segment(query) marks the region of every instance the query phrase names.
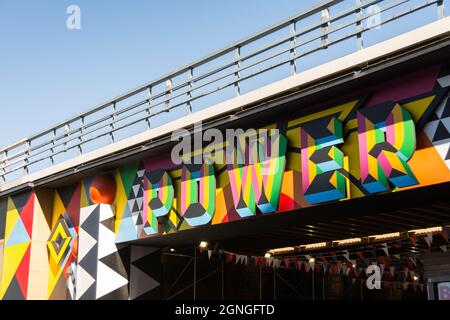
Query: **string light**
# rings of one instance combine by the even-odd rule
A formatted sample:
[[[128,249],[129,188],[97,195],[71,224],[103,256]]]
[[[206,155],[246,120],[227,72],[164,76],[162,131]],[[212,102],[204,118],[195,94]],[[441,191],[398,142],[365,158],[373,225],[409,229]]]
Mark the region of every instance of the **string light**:
[[[325,242],[321,242],[319,243],[314,243],[303,246],[303,248],[308,250],[309,249],[313,249],[322,248],[327,246],[327,243]]]
[[[269,250],[269,253],[276,255],[276,254],[280,254],[287,253],[295,251],[295,248],[293,247],[286,247],[284,248],[280,248]]]
[[[442,227],[432,227],[430,228],[420,229],[410,230],[409,233],[414,233],[416,235],[421,235],[436,232],[440,232],[442,231]]]
[[[400,237],[400,232],[393,232],[395,233],[391,233],[376,235],[368,237],[371,238],[375,240],[380,240],[392,238],[396,238]]]
[[[363,240],[360,238],[348,238],[350,239],[346,239],[333,241],[333,243],[336,243],[338,245],[344,245],[356,243],[360,242]]]

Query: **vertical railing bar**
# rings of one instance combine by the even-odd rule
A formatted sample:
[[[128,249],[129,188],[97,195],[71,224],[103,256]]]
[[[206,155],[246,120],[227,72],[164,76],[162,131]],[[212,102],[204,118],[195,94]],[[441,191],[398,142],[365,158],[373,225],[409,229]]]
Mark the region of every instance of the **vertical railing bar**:
[[[115,101],[112,105],[113,110],[111,123],[110,126],[110,137],[111,143],[113,143],[115,142],[114,133],[114,123],[117,117],[116,112],[117,110],[116,103]]]
[[[5,159],[3,161],[3,181],[6,182],[6,175],[7,173],[6,166],[8,162],[7,157],[8,159],[8,150],[5,150],[4,153]]]
[[[70,129],[70,125],[68,122],[64,127],[65,135],[65,139],[66,141],[64,143],[65,152],[67,152],[67,138],[69,135]]]
[[[438,0],[437,3],[437,9],[438,19],[440,19],[444,18],[445,15],[444,0]]]
[[[328,32],[330,23],[329,22],[330,15],[329,14],[329,8],[324,8],[321,12],[321,20],[323,23],[321,27],[321,32],[323,35],[321,38],[321,43],[323,47],[323,49],[327,49],[328,47]]]
[[[291,74],[294,75],[296,74],[296,58],[295,60],[296,55],[296,51],[295,47],[296,43],[296,35],[295,37],[296,31],[296,22],[294,21],[292,21],[290,25],[290,33],[294,35],[291,39],[291,41],[290,43],[292,48],[290,53],[291,61],[290,68],[291,66]]]
[[[149,96],[148,101],[148,108],[146,110],[147,116],[146,120],[148,129],[152,128],[151,127],[151,120],[150,122],[151,115],[152,99],[153,99],[152,94],[152,86],[149,86],[148,89]]]
[[[358,32],[357,35],[357,50],[362,50],[363,48],[363,36],[362,32]],[[362,14],[361,4],[362,4],[361,0],[356,0],[356,4],[357,8],[355,12],[357,18],[360,18]],[[357,31],[361,31],[362,27],[362,21],[360,20],[358,20],[356,24],[356,27]]]
[[[172,79],[167,79],[165,83],[165,87],[166,92],[165,99],[166,100],[165,105],[165,110],[170,110],[171,101],[170,100],[172,96],[172,92],[173,84]]]
[[[188,100],[188,112],[191,113],[192,113],[192,100],[191,102],[192,96],[192,92],[191,90],[193,86],[192,80],[193,78],[193,68],[189,68],[188,74],[189,86],[189,90],[187,94]]]
[[[54,148],[53,146],[50,150],[51,151],[50,160],[52,165],[54,165]],[[53,130],[53,134],[52,145],[54,146],[55,144],[56,133],[56,129]]]
[[[28,165],[29,161],[29,153],[30,145],[30,140],[27,140],[25,146],[25,155],[24,159],[23,176],[28,175],[29,171]]]
[[[236,47],[235,52],[235,56],[236,60],[235,67],[236,70],[235,75],[236,80],[235,87],[236,96],[238,96],[241,94],[240,85],[240,80],[239,82],[240,76],[240,72],[239,72],[241,64],[240,57],[241,53],[241,49],[240,47]]]
[[[80,118],[80,133],[78,148],[79,154],[83,154],[82,143],[83,145],[83,134],[84,130],[85,118],[86,117],[82,116]]]

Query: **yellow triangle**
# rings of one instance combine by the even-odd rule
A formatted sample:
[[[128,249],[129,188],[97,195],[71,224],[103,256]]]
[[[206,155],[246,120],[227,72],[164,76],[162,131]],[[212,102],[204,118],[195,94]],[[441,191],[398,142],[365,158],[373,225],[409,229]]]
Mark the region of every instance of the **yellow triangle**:
[[[330,182],[336,189],[337,183],[337,176],[336,171],[335,171],[330,179],[329,183]]]
[[[28,243],[23,243],[6,247],[4,249],[3,263],[2,276],[0,287],[0,300],[2,299],[8,288],[27,250],[30,245],[29,241]]]
[[[6,220],[5,233],[5,240],[7,241],[9,238],[11,234],[11,233],[16,225],[19,218],[19,213],[15,207],[13,206],[8,206],[7,216]],[[9,199],[9,201],[12,201],[10,198]]]
[[[403,104],[403,108],[404,106],[411,114],[415,123],[417,123],[431,104],[435,97],[434,95],[429,97],[428,97],[417,100],[409,103]]]
[[[85,182],[84,180],[81,184],[81,195],[80,204],[80,208],[87,207],[89,205],[88,200],[86,196],[86,189]]]
[[[54,227],[58,220],[61,215],[63,215],[66,210],[59,195],[57,191],[55,191],[54,203],[53,210],[52,228]]]

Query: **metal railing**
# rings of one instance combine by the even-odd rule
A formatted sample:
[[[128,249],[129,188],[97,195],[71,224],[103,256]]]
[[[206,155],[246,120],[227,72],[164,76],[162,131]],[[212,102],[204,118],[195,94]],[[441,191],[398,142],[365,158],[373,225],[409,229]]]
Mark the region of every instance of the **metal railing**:
[[[124,138],[129,137],[137,132],[156,127],[177,117],[202,109],[195,105],[198,101],[212,97],[225,99],[242,94],[242,86],[256,78],[281,68],[286,72],[285,77],[296,74],[303,67],[302,61],[311,55],[320,51],[329,52],[330,48],[346,41],[352,41],[352,52],[363,48],[365,34],[374,28],[373,23],[367,23],[371,19],[378,18],[377,27],[431,7],[437,8],[437,13],[433,10],[432,19],[436,20],[444,17],[444,0],[411,1],[407,0],[329,0],[314,6],[309,9],[236,43],[232,44],[193,63],[106,102],[41,132],[0,150],[0,183],[9,181],[21,175],[27,175],[35,168],[53,166],[57,161],[59,156],[75,151],[78,155],[90,151],[86,146],[90,143],[96,142],[95,149],[118,140],[118,134],[125,132]],[[339,9],[344,4],[349,4],[347,9]],[[126,134],[125,129],[131,129],[135,132]],[[306,21],[310,24],[299,26]],[[163,115],[169,115],[165,121]]]

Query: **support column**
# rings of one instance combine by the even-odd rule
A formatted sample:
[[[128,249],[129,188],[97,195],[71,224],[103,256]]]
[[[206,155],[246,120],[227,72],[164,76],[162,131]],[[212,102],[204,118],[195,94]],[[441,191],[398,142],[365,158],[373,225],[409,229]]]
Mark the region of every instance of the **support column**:
[[[34,208],[33,217],[30,263],[27,300],[46,300],[48,296],[49,258],[47,246],[47,242],[51,232],[51,224],[53,197],[54,193],[53,190],[46,189],[42,190],[35,190]]]

